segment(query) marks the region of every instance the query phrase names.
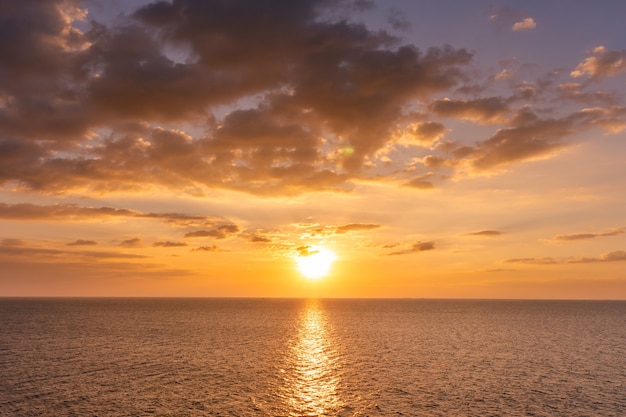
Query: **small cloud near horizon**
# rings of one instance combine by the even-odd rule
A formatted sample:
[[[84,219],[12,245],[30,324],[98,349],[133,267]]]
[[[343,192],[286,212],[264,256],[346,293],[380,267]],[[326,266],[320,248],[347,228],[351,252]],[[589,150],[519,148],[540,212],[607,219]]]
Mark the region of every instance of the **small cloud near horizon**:
[[[68,246],[88,246],[97,245],[97,242],[92,240],[86,240],[78,239],[78,240],[71,242],[65,244]]]

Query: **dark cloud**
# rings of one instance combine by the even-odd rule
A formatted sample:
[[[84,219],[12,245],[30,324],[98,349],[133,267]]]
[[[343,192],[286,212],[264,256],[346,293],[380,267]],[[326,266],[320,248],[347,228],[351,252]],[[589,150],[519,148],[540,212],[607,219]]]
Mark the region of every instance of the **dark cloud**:
[[[16,2],[3,8],[3,28],[0,32],[0,149],[0,183],[18,183],[19,187],[49,193],[87,191],[95,193],[142,190],[158,185],[196,193],[204,187],[233,189],[262,194],[287,194],[319,189],[350,190],[350,178],[358,175],[365,160],[393,140],[393,133],[404,116],[403,110],[416,99],[451,88],[462,78],[462,69],[471,59],[471,54],[459,48],[436,47],[421,51],[411,45],[401,45],[396,37],[332,15],[363,6],[368,2],[309,0],[294,2],[279,0],[244,1],[188,0],[149,3],[136,11],[122,24],[81,23],[82,33],[76,22],[84,16],[78,1],[54,0],[47,2]],[[174,129],[147,128],[173,122],[183,125],[208,120],[206,134],[193,137]],[[251,100],[251,108],[231,112],[218,121],[211,113],[214,108],[232,105],[240,100]],[[434,123],[421,126],[417,134],[431,137],[440,135],[442,127]],[[328,157],[347,145],[354,151],[338,159]],[[180,51],[177,59],[165,51]]]
[[[97,245],[97,242],[92,240],[86,240],[78,239],[78,240],[71,242],[70,242],[65,245],[70,246],[90,246]]]
[[[600,237],[613,236],[621,234],[626,233],[626,228],[619,228],[603,232],[587,233],[578,233],[562,235],[558,235],[552,238],[553,241],[572,241],[581,240],[592,239]]]
[[[428,241],[424,242],[420,241],[413,244],[410,248],[405,250],[392,252],[387,255],[404,255],[421,252],[425,251],[434,250],[435,248],[435,241]]]
[[[563,139],[577,129],[587,129],[593,126],[595,117],[579,112],[560,119],[535,120],[527,124],[501,129],[489,138],[477,144],[475,148],[470,151],[473,166],[478,169],[483,170],[489,169],[514,162],[537,158],[549,154],[567,146]]]
[[[469,236],[479,236],[492,237],[499,236],[503,234],[501,231],[493,230],[483,230],[476,232],[468,233]]]
[[[431,99],[460,91],[456,87],[476,84],[470,68],[472,53],[445,45],[421,50],[384,31],[348,21],[349,11],[369,3],[337,0],[263,0],[253,1],[186,0],[150,2],[133,12],[129,18],[106,24],[78,21],[86,16],[78,0],[52,0],[44,2],[22,1],[3,6],[0,57],[0,186],[49,194],[95,194],[152,190],[157,186],[196,196],[215,188],[267,195],[289,195],[322,190],[344,192],[353,189],[361,178],[373,178],[367,171],[380,152],[395,146],[433,146],[449,132],[439,121],[411,117],[420,105],[433,116],[465,119],[482,124],[503,123],[507,127],[476,143],[457,146],[450,155],[432,155],[428,167],[452,169],[465,161],[481,170],[544,156],[567,145],[568,135],[595,126],[614,132],[626,128],[624,108],[599,109],[541,120],[529,109],[520,112],[510,107],[521,100],[532,104],[538,89],[522,85],[512,97],[480,97],[477,89],[471,99]],[[575,71],[595,77],[619,73],[622,51],[597,50]],[[530,17],[508,9],[494,9],[493,20],[512,25]],[[430,188],[431,181],[413,178],[408,186]],[[210,231],[218,222],[194,226]]]

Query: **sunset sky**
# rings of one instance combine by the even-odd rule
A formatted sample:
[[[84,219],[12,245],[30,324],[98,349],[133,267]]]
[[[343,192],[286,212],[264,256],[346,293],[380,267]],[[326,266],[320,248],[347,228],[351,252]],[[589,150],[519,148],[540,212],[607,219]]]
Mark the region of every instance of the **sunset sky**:
[[[123,1],[123,0],[2,1],[0,13],[0,296],[405,297],[626,299],[626,2],[605,0],[594,1],[230,0]],[[321,251],[335,254],[328,276],[311,281],[298,270],[298,259]]]

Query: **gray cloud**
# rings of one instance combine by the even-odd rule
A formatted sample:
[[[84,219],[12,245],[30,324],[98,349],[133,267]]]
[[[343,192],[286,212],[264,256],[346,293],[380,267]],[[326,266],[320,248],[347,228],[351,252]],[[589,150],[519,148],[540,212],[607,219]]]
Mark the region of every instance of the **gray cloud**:
[[[568,145],[567,136],[584,129],[597,126],[614,133],[626,127],[624,108],[613,107],[542,120],[529,109],[515,111],[511,106],[523,99],[532,104],[539,89],[523,86],[511,97],[478,97],[485,90],[473,88],[471,99],[432,100],[476,85],[475,74],[468,69],[473,56],[469,51],[443,46],[421,50],[384,31],[348,21],[342,13],[361,3],[337,0],[283,0],[233,1],[203,0],[154,1],[136,10],[129,18],[116,23],[80,22],[82,2],[70,0],[52,0],[45,2],[14,2],[3,9],[5,23],[0,37],[0,185],[49,194],[78,193],[83,195],[148,190],[158,186],[198,196],[212,187],[265,195],[290,195],[319,190],[351,191],[361,178],[373,178],[368,172],[370,161],[392,146],[434,146],[449,132],[443,124],[426,116],[448,117],[486,124],[499,123],[507,125],[486,139],[456,147],[450,155],[431,155],[428,168],[452,170],[465,161],[481,171],[550,154]],[[575,71],[595,77],[619,73],[621,52],[598,49]],[[530,17],[508,9],[494,9],[492,20],[512,25]],[[415,177],[407,185],[419,188],[433,187],[433,182]],[[411,121],[417,102],[429,112]],[[579,101],[592,96],[578,93],[560,98]],[[610,104],[610,96],[595,95],[597,103]],[[195,226],[208,230],[217,223]],[[376,177],[387,181],[392,174]]]
[[[196,192],[203,187],[233,189],[262,194],[288,194],[321,189],[350,190],[350,177],[358,176],[364,160],[393,140],[392,133],[404,117],[403,109],[415,99],[451,88],[462,78],[462,69],[471,59],[470,52],[439,46],[422,51],[411,45],[401,45],[393,35],[330,17],[335,9],[357,7],[351,2],[315,0],[292,2],[274,0],[221,2],[190,0],[151,3],[139,9],[122,24],[83,23],[84,33],[75,24],[81,14],[79,1],[51,0],[47,2],[15,2],[4,10],[8,23],[0,34],[1,70],[0,97],[9,97],[0,109],[0,183],[16,182],[23,188],[48,193],[75,191],[98,193],[141,190],[157,185]],[[205,136],[192,137],[174,129],[147,128],[158,124],[195,122],[200,118],[210,122]],[[255,95],[252,108],[230,112],[218,121],[210,112],[217,106],[227,106]],[[349,145],[353,151],[336,160],[321,152],[323,140],[337,150]],[[420,127],[421,136],[439,135],[442,127],[434,123]],[[173,47],[189,54],[176,61],[163,51]],[[87,145],[86,139],[104,130],[110,132]]]

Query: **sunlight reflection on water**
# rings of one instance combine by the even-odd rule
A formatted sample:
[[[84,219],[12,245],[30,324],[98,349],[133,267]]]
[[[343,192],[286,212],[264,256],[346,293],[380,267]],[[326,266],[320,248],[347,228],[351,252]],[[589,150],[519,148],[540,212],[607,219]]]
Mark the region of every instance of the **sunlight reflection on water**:
[[[337,391],[340,381],[340,372],[339,356],[333,339],[328,329],[329,325],[324,311],[316,300],[311,300],[301,309],[296,336],[287,352],[286,365],[283,378],[284,383],[282,396],[286,401],[291,416],[320,416],[332,414],[343,405]]]

